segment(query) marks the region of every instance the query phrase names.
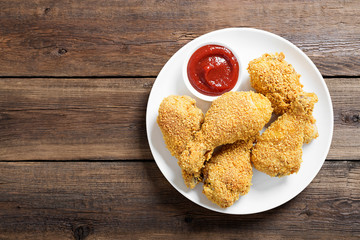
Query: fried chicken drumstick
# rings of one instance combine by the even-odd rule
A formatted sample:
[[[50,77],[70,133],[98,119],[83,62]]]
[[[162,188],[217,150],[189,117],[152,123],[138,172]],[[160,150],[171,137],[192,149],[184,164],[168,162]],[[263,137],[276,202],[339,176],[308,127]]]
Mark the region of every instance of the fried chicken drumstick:
[[[286,113],[281,116],[267,128],[263,134],[257,139],[257,144],[252,148],[251,160],[255,168],[273,177],[280,177],[292,174],[298,172],[302,161],[302,147],[303,143],[313,138],[313,131],[307,130],[308,127],[313,125],[314,121],[312,114],[314,105],[318,100],[317,96],[313,93],[302,93],[291,103],[290,108]]]
[[[266,96],[271,101],[275,114],[283,114],[287,111],[291,104],[296,98],[298,94],[302,92],[303,85],[299,82],[300,76],[295,70],[292,65],[285,61],[285,55],[282,53],[270,54],[266,53],[260,57],[249,62],[248,69],[251,85],[256,91]]]
[[[205,116],[204,122],[201,127],[200,131],[196,133],[194,139],[189,142],[180,157],[178,163],[182,170],[185,183],[188,187],[193,188],[201,179],[201,170],[204,166],[205,162],[210,159],[215,148],[221,145],[233,143],[239,140],[245,140],[257,134],[271,118],[272,110],[271,104],[269,100],[261,94],[250,91],[248,92],[229,92],[224,94],[215,100],[213,102]]]
[[[274,109],[274,113],[282,115],[289,109],[292,102],[301,94],[307,94],[302,90],[303,86],[300,82],[300,75],[295,70],[292,65],[285,61],[285,55],[281,53],[270,54],[266,53],[260,57],[249,62],[248,69],[250,76],[251,86],[259,92],[265,95],[271,102]],[[319,136],[315,123],[315,120],[312,116],[310,121],[305,125],[304,142],[307,143]]]
[[[164,98],[160,105],[158,112],[157,122],[161,130],[166,145],[168,149],[172,155],[179,159],[180,155],[184,150],[187,144],[193,137],[196,132],[199,131],[204,119],[204,115],[200,109],[196,107],[195,100],[188,96],[176,96],[172,95]]]
[[[240,140],[232,144],[223,146],[221,150],[215,154],[206,164],[205,168],[203,169],[204,181],[204,185],[203,192],[209,200],[223,208],[233,205],[235,201],[239,199],[239,197],[248,193],[250,189],[252,176],[253,175],[252,166],[250,160],[250,150],[253,145],[254,137],[247,141]]]

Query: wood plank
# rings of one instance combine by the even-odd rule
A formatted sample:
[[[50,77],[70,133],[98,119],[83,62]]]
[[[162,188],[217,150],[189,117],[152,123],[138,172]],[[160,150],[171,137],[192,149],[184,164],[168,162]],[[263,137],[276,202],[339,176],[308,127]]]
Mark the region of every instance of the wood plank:
[[[144,79],[129,78],[125,79],[0,79],[0,160],[7,160],[67,160],[90,159],[152,159],[147,142],[145,120],[146,106],[148,95],[154,79]]]
[[[252,27],[272,32],[289,40],[302,49],[315,63],[323,75],[330,76],[340,75],[353,76],[360,76],[360,57],[358,53],[360,48],[360,19],[358,15],[360,5],[357,0],[308,1],[303,0],[291,1],[280,0],[270,1],[239,1],[233,0],[211,1],[128,1],[106,0],[75,1],[35,0],[28,1],[15,0],[0,2],[1,11],[0,16],[0,47],[1,51],[0,66],[0,76],[150,76],[156,76],[169,58],[186,43],[203,34],[218,29],[230,27]]]
[[[146,134],[145,117],[147,101],[154,79],[150,78],[70,79],[14,78],[0,79],[0,160],[60,160],[101,159],[105,160],[118,159],[152,159],[147,140]],[[335,160],[360,160],[360,130],[359,109],[360,95],[360,78],[331,78],[326,80],[333,102],[335,123],[332,146],[327,158]]]
[[[333,79],[325,79],[332,99],[334,114],[334,130],[332,144],[327,159],[340,160],[344,159],[353,160],[360,160],[360,94],[360,78],[343,78]]]
[[[360,235],[360,162],[342,161],[326,161],[319,174],[307,188],[291,201],[275,209],[259,214],[239,216],[220,214],[203,208],[188,200],[175,190],[165,179],[154,162],[138,162],[0,162],[0,239],[17,238],[44,239],[48,237],[59,239],[115,239],[123,238],[130,239],[195,239],[203,238],[222,239],[252,238],[281,239],[285,236],[289,239],[358,239]]]

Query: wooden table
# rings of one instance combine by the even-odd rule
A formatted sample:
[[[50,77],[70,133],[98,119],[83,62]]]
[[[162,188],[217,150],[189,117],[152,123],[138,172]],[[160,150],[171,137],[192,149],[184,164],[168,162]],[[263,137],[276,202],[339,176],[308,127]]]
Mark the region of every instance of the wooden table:
[[[124,1],[106,0],[72,1],[42,0],[0,1],[0,225],[0,239],[186,239],[238,239],[242,238],[269,239],[360,239],[360,95],[360,2],[356,0],[307,1],[303,0],[291,1],[272,0],[264,1]],[[227,27],[251,27],[273,32],[294,43],[310,57],[322,73],[331,94],[334,110],[334,134],[331,149],[319,174],[303,192],[286,204],[266,212],[252,215],[225,215],[205,209],[186,199],[169,184],[157,167],[150,152],[146,136],[145,115],[148,96],[157,75],[169,58],[186,43],[205,33]]]

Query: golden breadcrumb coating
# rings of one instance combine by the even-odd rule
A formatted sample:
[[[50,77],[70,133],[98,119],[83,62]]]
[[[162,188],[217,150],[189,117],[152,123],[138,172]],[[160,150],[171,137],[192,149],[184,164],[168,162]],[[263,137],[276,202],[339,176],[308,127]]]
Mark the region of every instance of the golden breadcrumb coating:
[[[302,144],[310,137],[305,135],[305,128],[313,120],[312,113],[315,103],[318,101],[317,96],[313,93],[301,93],[291,105],[289,110],[270,125],[258,139],[256,145],[252,148],[251,160],[257,170],[261,171],[271,176],[275,176],[280,177],[292,174],[299,171],[302,160]]]
[[[307,121],[304,128],[304,143],[308,144],[309,143],[314,139],[318,137],[319,136],[318,131],[316,124],[315,125],[316,120],[312,115],[311,118],[307,120]]]
[[[272,110],[271,104],[269,100],[261,94],[250,91],[246,92],[227,92],[215,100],[213,102],[205,116],[204,122],[200,131],[195,134],[195,138],[187,144],[186,148],[182,153],[178,162],[183,171],[183,175],[189,180],[189,175],[193,177],[193,181],[185,181],[186,185],[191,188],[195,186],[197,182],[201,180],[201,170],[206,162],[211,156],[214,149],[218,146],[226,144],[233,143],[238,140],[244,140],[258,133],[271,118]]]
[[[285,56],[283,53],[270,54],[266,53],[259,58],[250,61],[247,69],[250,76],[251,85],[256,91],[265,95],[271,102],[276,114],[284,114],[296,97],[302,90],[303,85],[299,82],[300,75],[295,70],[292,65],[288,63],[284,60]]]
[[[241,140],[229,145],[226,145],[209,160],[203,170],[204,180],[204,187],[203,192],[209,200],[223,208],[229,207],[234,204],[234,202],[238,200],[240,195],[244,195],[248,193],[250,189],[252,176],[253,175],[252,166],[250,160],[250,149],[253,145],[254,138],[246,142]]]
[[[287,110],[292,102],[295,100],[298,95],[303,93],[302,87],[303,87],[299,80],[300,76],[291,65],[284,60],[285,56],[283,53],[267,54],[268,53],[262,55],[262,57],[249,61],[248,70],[252,87],[269,98],[276,114],[284,114]],[[304,142],[308,143],[313,139],[318,138],[318,132],[315,124],[316,120],[312,117],[310,121],[306,124],[304,132]]]
[[[196,103],[195,100],[188,96],[172,96],[174,95],[164,98],[160,105],[158,112],[157,122],[162,132],[165,143],[171,154],[177,158],[181,155],[187,144],[193,137],[196,132],[199,131],[204,119],[204,115],[200,109],[196,107]]]

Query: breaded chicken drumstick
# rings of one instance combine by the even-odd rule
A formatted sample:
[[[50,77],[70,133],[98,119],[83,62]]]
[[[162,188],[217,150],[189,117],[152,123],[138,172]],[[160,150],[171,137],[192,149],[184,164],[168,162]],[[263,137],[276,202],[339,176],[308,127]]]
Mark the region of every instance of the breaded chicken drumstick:
[[[223,146],[219,152],[215,153],[213,157],[206,164],[205,168],[203,169],[204,181],[204,187],[203,192],[207,197],[211,201],[223,208],[233,205],[235,201],[239,199],[239,197],[248,193],[250,189],[252,176],[253,175],[252,166],[250,160],[250,150],[253,145],[254,137],[246,141],[241,140],[231,144]]]
[[[265,95],[271,102],[275,113],[282,115],[289,109],[292,102],[296,99],[299,94],[304,94],[303,86],[300,82],[300,75],[295,70],[292,65],[285,61],[285,55],[281,53],[270,54],[266,53],[260,57],[249,62],[248,69],[250,76],[251,86],[259,92]],[[315,123],[316,121],[312,116],[311,119],[305,127],[304,140],[305,143],[309,143],[313,139],[319,136]]]
[[[273,177],[280,177],[292,174],[298,172],[302,161],[302,147],[303,143],[311,138],[311,135],[307,136],[308,133],[305,127],[311,125],[313,120],[312,113],[315,104],[318,100],[317,96],[313,93],[301,93],[292,103],[289,110],[270,125],[258,139],[256,145],[253,147],[251,155],[251,160],[255,168]]]
[[[172,155],[179,159],[180,155],[184,150],[187,144],[193,137],[196,132],[199,131],[204,119],[204,116],[202,112],[195,104],[195,100],[188,96],[176,96],[172,95],[164,98],[160,105],[158,112],[157,122],[161,130],[166,145],[168,149]]]
[[[300,75],[295,70],[292,65],[285,61],[285,55],[282,53],[270,54],[266,53],[259,58],[250,61],[247,69],[249,73],[251,85],[256,91],[266,96],[271,101],[275,114],[284,114],[287,110],[292,102],[295,100],[297,95],[302,92],[303,85],[300,82]]]
[[[271,102],[261,94],[250,91],[248,92],[229,92],[224,94],[215,100],[213,102],[205,116],[204,122],[199,132],[195,134],[195,138],[187,144],[186,148],[182,153],[178,162],[179,166],[182,168],[185,184],[192,189],[201,179],[201,170],[204,166],[205,162],[210,159],[214,149],[218,146],[233,143],[239,140],[245,140],[252,136],[256,135],[270,119],[272,112]]]

